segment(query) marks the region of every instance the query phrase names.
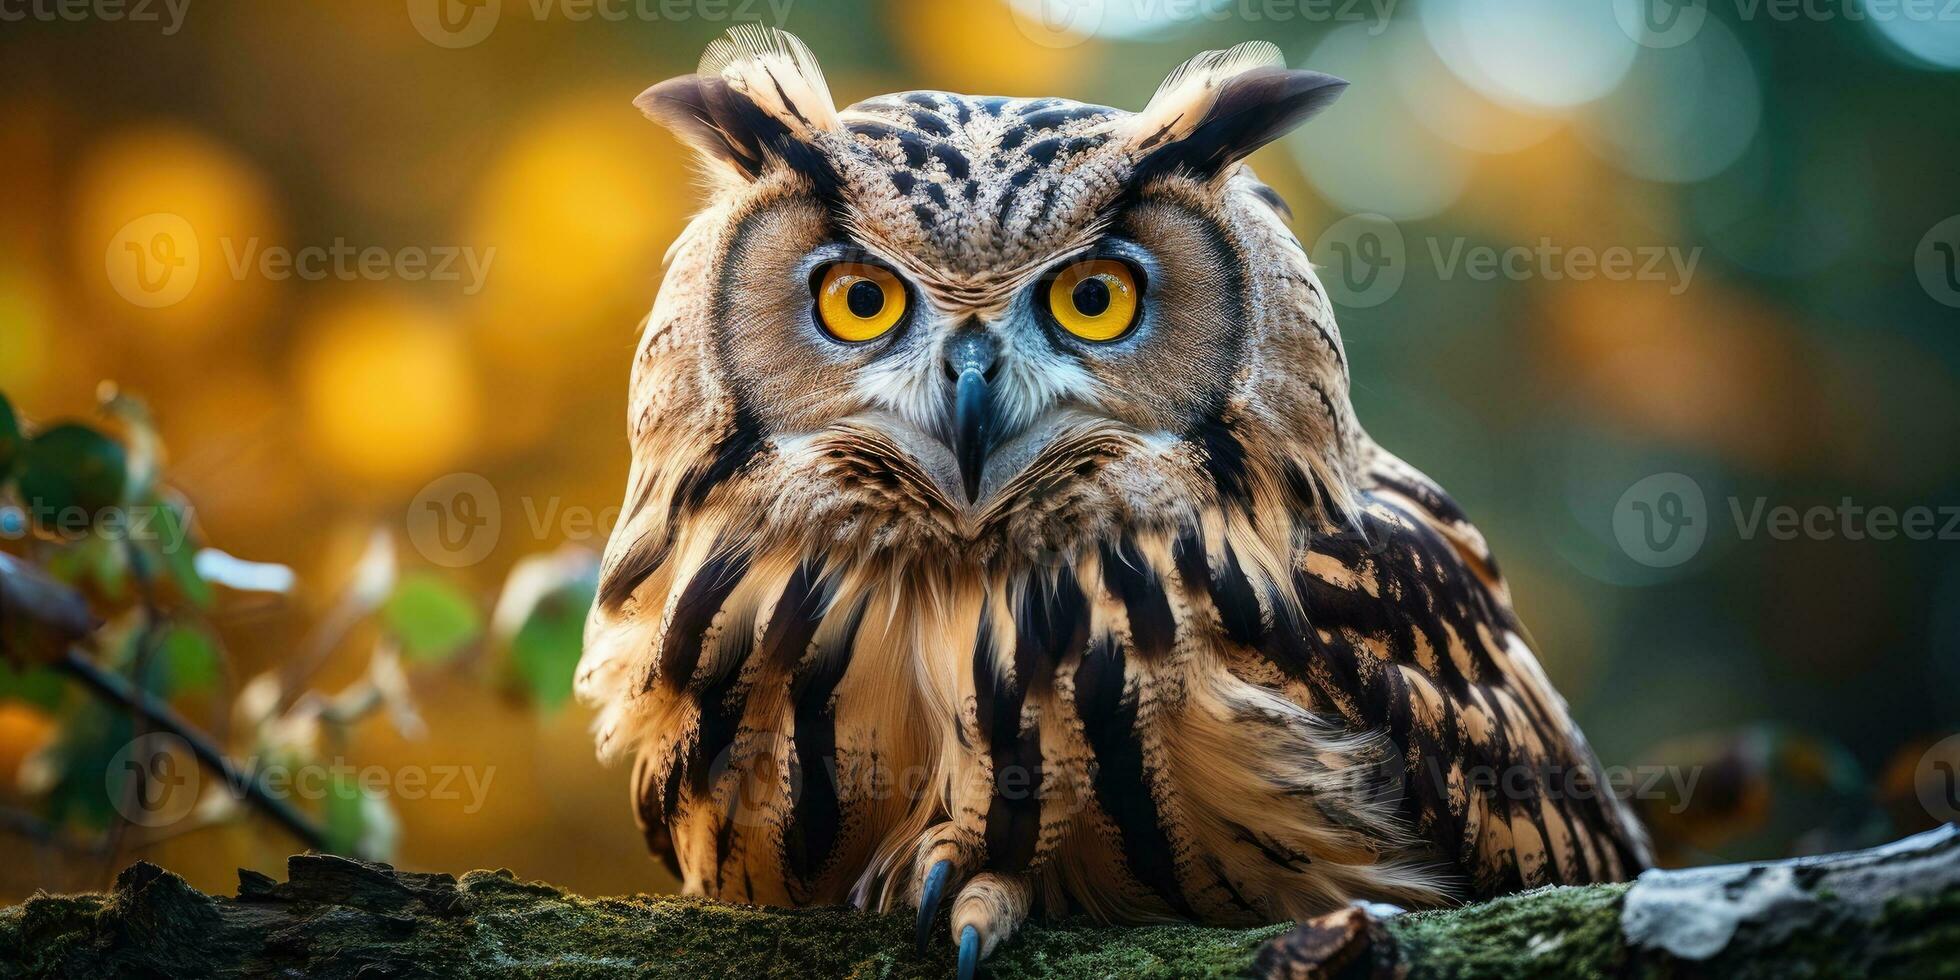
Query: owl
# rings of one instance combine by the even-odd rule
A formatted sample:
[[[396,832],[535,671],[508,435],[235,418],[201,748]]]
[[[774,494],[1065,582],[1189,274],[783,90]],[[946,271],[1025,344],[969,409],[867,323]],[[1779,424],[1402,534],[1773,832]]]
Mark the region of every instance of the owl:
[[[742,27],[710,45],[696,73],[654,85],[636,104],[699,152],[708,202],[674,243],[632,367],[629,414],[632,466],[576,676],[604,759],[632,758],[632,801],[646,838],[693,894],[746,903],[915,911],[922,949],[944,923],[966,976],[1031,916],[1086,915],[1108,922],[1266,923],[1315,915],[1359,899],[1427,907],[1547,884],[1621,880],[1648,864],[1648,844],[1540,667],[1482,534],[1432,481],[1376,444],[1356,420],[1335,317],[1280,199],[1243,160],[1332,102],[1346,83],[1286,66],[1264,41],[1201,54],[1175,70],[1139,112],[1066,101],[905,92],[838,109],[808,48],[782,31]]]

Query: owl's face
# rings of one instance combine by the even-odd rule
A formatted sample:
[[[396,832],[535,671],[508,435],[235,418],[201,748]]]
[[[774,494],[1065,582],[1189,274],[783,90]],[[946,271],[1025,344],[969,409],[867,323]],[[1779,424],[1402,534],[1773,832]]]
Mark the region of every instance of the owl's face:
[[[1337,338],[1311,270],[1283,219],[1283,206],[1238,161],[1334,98],[1342,84],[1326,76],[1283,70],[1269,44],[1206,54],[1178,71],[1140,114],[1055,99],[1023,100],[918,92],[879,97],[837,112],[808,51],[786,33],[739,30],[710,50],[700,72],[649,89],[639,104],[702,150],[715,176],[712,203],[677,244],[636,377],[636,482],[671,499],[670,510],[716,507],[747,535],[817,538],[835,546],[996,554],[1066,550],[1118,526],[1177,523],[1231,495],[1296,493],[1336,472],[1346,381]],[[1245,457],[1269,441],[1274,465],[1248,465]],[[1297,460],[1282,445],[1322,443]]]

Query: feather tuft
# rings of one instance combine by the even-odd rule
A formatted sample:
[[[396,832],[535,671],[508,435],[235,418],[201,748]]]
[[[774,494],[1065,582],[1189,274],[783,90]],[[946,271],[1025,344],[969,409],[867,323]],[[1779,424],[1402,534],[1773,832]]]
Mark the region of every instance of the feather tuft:
[[[1261,69],[1285,69],[1285,59],[1279,48],[1269,41],[1248,41],[1227,49],[1202,52],[1176,67],[1163,81],[1143,110],[1122,122],[1137,140],[1172,141],[1185,137],[1205,120],[1218,96],[1228,82],[1246,72]]]
[[[697,67],[698,76],[718,77],[801,137],[807,138],[816,132],[842,130],[842,125],[819,63],[805,43],[789,32],[757,24],[737,25],[707,46]]]

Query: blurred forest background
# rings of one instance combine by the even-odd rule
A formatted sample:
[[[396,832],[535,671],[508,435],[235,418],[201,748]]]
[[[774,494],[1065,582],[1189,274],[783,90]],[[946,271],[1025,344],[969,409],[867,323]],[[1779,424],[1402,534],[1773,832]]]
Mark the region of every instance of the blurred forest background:
[[[1137,109],[1172,66],[1197,51],[1258,37],[1354,83],[1340,104],[1253,162],[1294,207],[1296,231],[1324,264],[1375,254],[1396,286],[1332,269],[1360,416],[1377,438],[1448,486],[1492,540],[1552,676],[1608,764],[1705,766],[1686,811],[1655,816],[1677,863],[1854,846],[1930,825],[1923,777],[1960,722],[1960,551],[1951,531],[1916,540],[1746,533],[1729,506],[1960,506],[1960,13],[1845,0],[1779,3],[1570,0],[1080,0],[1023,0],[667,3],[439,0],[333,3],[154,1],[139,5],[17,5],[0,35],[0,388],[33,433],[75,418],[141,448],[153,419],[167,483],[202,544],[297,575],[199,563],[213,581],[166,594],[195,611],[195,639],[164,647],[172,675],[151,686],[243,757],[277,751],[399,772],[473,766],[484,790],[353,800],[372,850],[418,870],[507,867],[590,894],[661,890],[673,882],[643,851],[626,806],[626,773],[597,765],[562,649],[525,643],[537,583],[506,585],[517,565],[570,593],[602,541],[627,473],[624,421],[628,362],[668,244],[699,200],[682,151],[629,105],[646,84],[691,70],[703,45],[739,18],[797,32],[818,52],[839,103],[911,88],[1074,98]],[[236,866],[277,873],[298,841],[263,819],[222,819],[130,834],[112,805],[52,793],[111,794],[116,776],[75,745],[101,709],[86,692],[17,664],[0,681],[0,898],[104,886],[115,869],[141,856],[227,892]],[[1615,510],[1644,477],[1682,473],[1706,496],[1706,543],[1684,560],[1656,562],[1616,537]],[[487,482],[501,527],[465,561],[414,539],[418,498],[476,476]],[[118,276],[119,246],[155,244],[154,214],[183,220],[200,262],[179,296],[153,304]],[[309,278],[251,261],[268,250],[457,251],[452,277],[341,270]],[[98,553],[54,569],[109,607],[132,603]],[[1547,256],[1620,247],[1637,258],[1629,275],[1588,274]],[[324,708],[296,723],[287,701],[348,698],[383,707],[343,726]],[[58,565],[15,513],[0,550]],[[262,682],[302,660],[309,697]],[[1322,236],[1359,212],[1391,235]],[[1511,273],[1475,274],[1469,255],[1520,255]]]

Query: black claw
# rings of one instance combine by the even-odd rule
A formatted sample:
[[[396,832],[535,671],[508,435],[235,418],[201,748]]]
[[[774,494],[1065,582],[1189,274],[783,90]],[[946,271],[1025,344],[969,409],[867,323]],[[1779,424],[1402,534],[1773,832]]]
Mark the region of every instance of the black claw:
[[[967,925],[962,931],[960,944],[957,976],[958,980],[975,980],[979,959],[980,939],[975,926]]]
[[[946,882],[951,873],[952,863],[951,859],[941,859],[930,869],[921,889],[915,933],[915,946],[918,954],[923,957],[927,950],[932,927],[936,919]]]

